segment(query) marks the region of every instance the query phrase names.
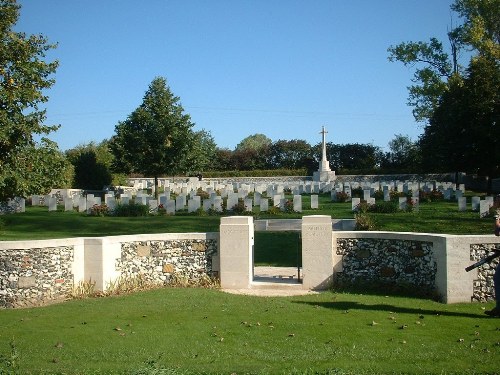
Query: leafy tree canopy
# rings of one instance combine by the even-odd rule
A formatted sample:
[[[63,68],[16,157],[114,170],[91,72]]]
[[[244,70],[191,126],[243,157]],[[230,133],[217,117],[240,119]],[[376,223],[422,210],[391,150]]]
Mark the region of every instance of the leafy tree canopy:
[[[44,183],[31,183],[25,180],[26,176],[25,170],[21,170],[21,166],[34,162],[29,152],[34,150],[38,151],[45,150],[47,158],[54,155],[55,145],[50,143],[46,140],[37,145],[33,136],[47,134],[59,127],[44,125],[47,112],[39,107],[49,99],[44,92],[53,85],[55,80],[51,78],[58,65],[58,61],[48,62],[44,61],[47,52],[56,46],[48,43],[47,38],[41,35],[27,35],[23,33],[12,31],[19,17],[20,6],[13,0],[0,0],[0,124],[1,128],[0,137],[0,200],[16,195],[43,193]],[[29,179],[33,181],[43,180],[47,177],[34,174],[43,170],[41,165],[32,166]],[[49,174],[56,181],[59,176],[55,176],[55,170]],[[55,162],[55,159],[47,160],[48,164]],[[37,163],[46,163],[41,158]]]
[[[157,77],[151,83],[144,96],[142,104],[129,115],[127,119],[117,124],[115,128],[115,133],[110,142],[110,147],[115,159],[115,168],[125,173],[132,172],[154,177],[156,187],[158,177],[162,175],[171,175],[185,173],[188,169],[186,159],[191,151],[195,140],[195,136],[192,130],[193,125],[189,115],[185,113],[179,98],[172,93],[165,78]]]
[[[272,144],[272,140],[263,134],[257,133],[258,134],[251,135],[243,139],[236,147],[235,151],[248,150],[248,149],[258,151],[268,148]]]

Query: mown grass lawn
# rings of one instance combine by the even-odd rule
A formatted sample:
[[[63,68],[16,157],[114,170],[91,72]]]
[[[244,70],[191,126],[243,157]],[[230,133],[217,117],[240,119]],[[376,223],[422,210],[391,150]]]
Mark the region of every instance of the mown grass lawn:
[[[336,293],[329,291],[315,295],[288,297],[263,297],[232,295],[218,290],[166,288],[123,296],[72,301],[40,308],[0,311],[0,352],[5,358],[0,364],[5,370],[10,351],[9,343],[12,339],[18,355],[18,373],[54,373],[77,374],[101,373],[156,374],[304,374],[401,374],[494,374],[499,372],[500,344],[500,319],[486,318],[482,308],[491,308],[492,304],[462,304],[446,305],[428,300],[401,297]]]
[[[227,294],[219,290],[167,288],[124,296],[70,301],[39,308],[0,311],[0,373],[44,373],[77,374],[110,373],[145,374],[494,374],[500,373],[500,319],[487,318],[483,312],[494,304],[461,304],[445,305],[431,300],[379,295],[364,295],[329,291],[316,295],[289,297],[258,297]],[[75,212],[48,212],[45,208],[29,207],[26,213],[2,216],[1,240],[41,239],[145,233],[186,232],[217,232],[221,217],[188,215],[142,217],[138,218],[92,217]],[[456,202],[421,203],[419,212],[371,215],[379,230],[455,234],[492,234],[492,218],[481,219],[476,211],[459,212]],[[296,266],[298,240],[297,233],[256,233],[255,264]],[[301,214],[283,214],[277,218],[297,218],[303,215],[321,214],[339,218],[354,218],[350,203],[332,203],[326,195],[320,197],[320,210],[306,210]],[[255,218],[276,218],[270,215],[256,214]],[[303,196],[304,208],[309,205],[309,196]]]

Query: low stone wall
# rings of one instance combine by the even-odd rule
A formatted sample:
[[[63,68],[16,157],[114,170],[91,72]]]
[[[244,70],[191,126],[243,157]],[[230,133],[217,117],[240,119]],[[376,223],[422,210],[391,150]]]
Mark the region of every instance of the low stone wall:
[[[173,274],[186,280],[195,281],[205,275],[210,277],[219,275],[218,245],[219,241],[218,233],[182,233],[180,234],[160,234],[64,239],[36,241],[12,241],[0,242],[0,308],[11,308],[41,305],[52,300],[65,298],[72,292],[73,288],[84,282],[93,282],[96,290],[107,290],[122,279],[132,279],[139,276],[156,283],[168,283]]]
[[[413,240],[393,240],[366,238],[364,239],[337,239],[336,255],[342,255],[342,272],[337,273],[336,282],[343,284],[373,284],[392,285],[412,287],[418,287],[421,292],[435,292],[436,262],[433,258],[433,243]]]
[[[75,248],[74,244],[64,244],[60,245],[56,243],[51,245],[46,241],[31,241],[34,243],[22,242],[10,248],[3,242],[0,251],[0,308],[22,307],[42,304],[50,300],[62,298],[68,295],[72,290],[75,276],[74,272]]]
[[[471,299],[473,300],[482,302],[494,300],[495,298],[493,278],[494,273],[497,266],[500,262],[500,258],[495,258],[491,263],[483,265],[474,270],[476,276],[473,283],[473,294]],[[486,243],[484,244],[475,244],[470,247],[470,260],[476,262],[484,258],[493,251],[499,248],[499,244]]]
[[[145,277],[149,282],[167,284],[173,275],[179,276],[187,280],[194,282],[207,275],[211,277],[216,276],[219,272],[214,270],[212,261],[217,252],[217,241],[213,239],[211,240],[176,240],[144,241],[126,242],[121,244],[121,257],[117,262],[116,267],[122,278],[135,278],[141,276]]]

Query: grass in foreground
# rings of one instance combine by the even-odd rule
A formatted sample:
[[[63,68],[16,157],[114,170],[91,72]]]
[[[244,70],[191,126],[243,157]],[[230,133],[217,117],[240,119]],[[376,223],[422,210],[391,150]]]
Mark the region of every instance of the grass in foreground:
[[[12,339],[18,355],[18,373],[54,373],[77,374],[101,373],[158,374],[195,374],[199,373],[222,374],[301,374],[305,373],[358,374],[490,374],[497,373],[500,354],[500,319],[485,318],[483,307],[492,308],[491,304],[465,304],[445,305],[428,300],[408,298],[326,292],[316,295],[289,297],[256,297],[227,294],[217,290],[168,288],[115,297],[71,301],[41,308],[0,311],[0,353],[4,358],[0,362],[0,368],[5,367],[11,352],[9,343]]]

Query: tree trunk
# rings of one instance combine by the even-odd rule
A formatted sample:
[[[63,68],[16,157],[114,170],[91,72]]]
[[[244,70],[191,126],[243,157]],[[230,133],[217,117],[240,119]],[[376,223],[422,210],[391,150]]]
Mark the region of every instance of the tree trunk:
[[[155,190],[154,196],[157,201],[158,199],[158,194],[159,196],[158,191],[159,190],[158,183],[158,176],[155,175],[154,178],[154,192]]]

